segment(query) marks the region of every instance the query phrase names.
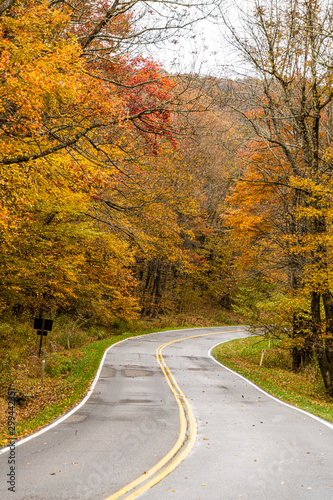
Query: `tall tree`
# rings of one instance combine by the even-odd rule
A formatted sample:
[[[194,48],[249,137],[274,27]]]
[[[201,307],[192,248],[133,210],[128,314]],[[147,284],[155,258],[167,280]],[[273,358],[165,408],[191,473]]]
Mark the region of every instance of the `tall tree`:
[[[229,24],[231,39],[253,76],[240,86],[247,99],[246,105],[235,94],[235,106],[252,128],[268,161],[251,161],[251,171],[256,170],[253,178],[246,169],[242,181],[262,186],[263,191],[276,191],[275,198],[285,226],[284,240],[286,248],[280,263],[289,275],[289,288],[296,294],[306,291],[311,319],[311,338],[327,390],[333,395],[333,312],[330,279],[330,214],[331,207],[328,194],[331,188],[330,180],[332,165],[328,152],[331,146],[332,77],[332,5],[315,0],[288,0],[283,2],[267,1],[254,1],[252,14],[243,21],[242,29],[236,30]],[[294,317],[294,333],[296,337],[305,333],[300,314]],[[273,229],[262,211],[258,217],[263,219],[262,230]],[[309,325],[304,329],[309,331]]]
[[[178,95],[184,93],[184,86],[176,89],[175,80],[150,58],[129,51],[146,34],[163,32],[163,25],[154,26],[149,20],[144,27],[142,15],[152,16],[144,2],[130,1],[99,2],[81,1],[26,1],[2,3],[0,22],[0,64],[2,79],[0,83],[1,204],[0,231],[2,295],[6,305],[18,310],[19,306],[34,310],[41,299],[53,309],[80,310],[95,294],[101,306],[109,301],[109,312],[130,316],[135,309],[135,301],[129,295],[135,284],[128,269],[133,262],[131,245],[135,244],[145,256],[148,252],[159,260],[174,250],[173,259],[184,263],[190,260],[187,252],[181,250],[182,234],[190,235],[185,223],[197,212],[197,205],[190,193],[189,186],[195,186],[195,181],[176,145]],[[169,24],[172,33],[186,23],[177,6],[191,10],[185,2],[156,2],[151,3],[162,8],[159,17],[162,23],[165,8],[175,12]],[[124,251],[123,264],[119,262],[119,254]],[[108,272],[103,271],[102,261],[108,266]]]

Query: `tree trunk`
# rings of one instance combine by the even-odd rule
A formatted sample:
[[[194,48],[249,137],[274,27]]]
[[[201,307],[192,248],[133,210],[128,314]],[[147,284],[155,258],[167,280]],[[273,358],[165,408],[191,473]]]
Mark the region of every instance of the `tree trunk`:
[[[153,265],[151,261],[148,262],[147,270],[147,274],[145,282],[145,285],[142,293],[141,302],[142,304],[141,317],[143,317],[149,314],[150,310],[150,294],[149,290],[153,281],[154,273]]]
[[[325,322],[326,330],[322,336],[320,331],[317,338],[315,345],[316,349],[316,354],[326,389],[329,394],[333,397],[333,304],[332,297],[329,290],[321,295],[322,296],[325,312],[326,320]]]
[[[292,351],[292,369],[295,373],[301,369],[311,364],[313,356],[313,344],[312,339],[310,333],[308,329],[309,325],[309,321],[301,314],[295,315],[293,321],[293,339],[295,339],[296,345],[293,346]]]
[[[159,262],[157,262],[155,279],[152,294],[152,310],[151,317],[156,319],[158,318],[161,299],[162,295],[161,286],[161,274],[162,268],[161,270],[162,264]]]

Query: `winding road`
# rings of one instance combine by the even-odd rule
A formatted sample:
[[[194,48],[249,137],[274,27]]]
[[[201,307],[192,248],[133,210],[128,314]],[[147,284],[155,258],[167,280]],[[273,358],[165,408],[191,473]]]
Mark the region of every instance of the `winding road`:
[[[309,499],[331,500],[333,496],[333,424],[309,415],[274,399],[246,380],[213,360],[210,353],[213,345],[249,335],[243,327],[220,327],[169,331],[128,339],[113,346],[107,351],[90,395],[72,411],[35,435],[16,444],[15,452],[15,493],[8,490],[9,450],[0,450],[0,499],[58,500],[63,499],[108,500],[140,498],[150,500],[178,499],[197,500],[282,500]]]

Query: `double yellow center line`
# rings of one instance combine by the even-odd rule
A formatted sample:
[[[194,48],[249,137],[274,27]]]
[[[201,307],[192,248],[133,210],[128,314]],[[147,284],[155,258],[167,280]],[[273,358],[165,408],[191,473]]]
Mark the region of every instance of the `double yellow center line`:
[[[156,349],[156,357],[169,386],[177,402],[179,408],[180,428],[179,436],[173,448],[157,463],[148,471],[104,500],[116,500],[128,493],[131,493],[122,500],[131,500],[137,497],[152,487],[173,471],[183,460],[193,447],[196,440],[197,430],[196,421],[191,407],[169,368],[165,362],[162,352],[166,346],[185,340],[200,337],[231,332],[216,332],[185,337],[164,343]],[[143,482],[146,482],[140,488],[136,488]],[[184,447],[184,444],[188,435],[188,441]],[[149,480],[150,476],[154,476]]]

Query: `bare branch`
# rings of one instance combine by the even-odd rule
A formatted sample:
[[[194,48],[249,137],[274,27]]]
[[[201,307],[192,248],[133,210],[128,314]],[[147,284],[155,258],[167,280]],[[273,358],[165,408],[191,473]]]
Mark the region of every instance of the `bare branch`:
[[[14,4],[16,0],[4,0],[0,5],[0,16]]]

